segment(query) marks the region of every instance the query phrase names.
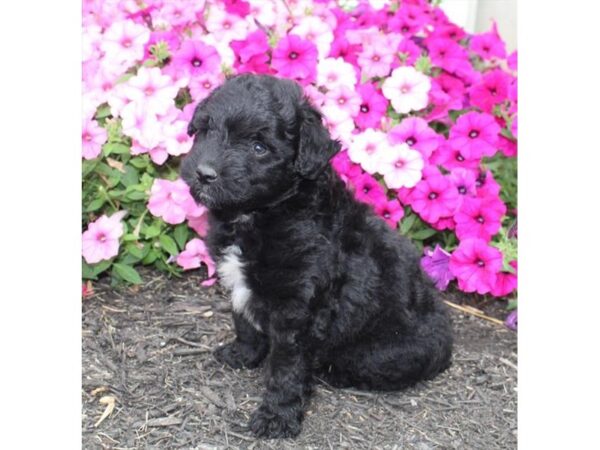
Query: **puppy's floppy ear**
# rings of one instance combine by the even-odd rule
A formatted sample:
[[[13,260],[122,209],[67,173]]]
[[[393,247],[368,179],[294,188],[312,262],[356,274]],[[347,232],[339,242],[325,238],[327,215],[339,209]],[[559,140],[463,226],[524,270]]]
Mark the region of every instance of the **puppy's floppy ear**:
[[[341,149],[341,144],[337,141],[332,140],[327,130],[322,122],[322,116],[314,107],[313,108],[307,98],[301,101],[298,117],[300,123],[299,128],[298,148],[294,165],[296,171],[304,178],[312,180],[316,179],[326,168],[330,159]]]
[[[201,108],[204,102],[200,102],[195,108],[192,118],[188,124],[187,133],[191,138],[200,130],[201,115],[202,117]]]

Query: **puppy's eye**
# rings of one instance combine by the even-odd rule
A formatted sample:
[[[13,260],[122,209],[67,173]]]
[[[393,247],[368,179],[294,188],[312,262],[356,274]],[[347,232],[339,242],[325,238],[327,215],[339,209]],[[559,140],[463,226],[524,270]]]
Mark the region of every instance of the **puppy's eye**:
[[[262,155],[266,153],[267,151],[267,149],[263,144],[259,143],[254,143],[253,148],[254,152],[258,155]]]

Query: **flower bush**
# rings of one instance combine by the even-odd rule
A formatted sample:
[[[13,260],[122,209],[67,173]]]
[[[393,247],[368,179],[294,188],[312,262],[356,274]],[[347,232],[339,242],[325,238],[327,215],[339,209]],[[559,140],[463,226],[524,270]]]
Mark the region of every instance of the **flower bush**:
[[[200,0],[83,1],[83,124],[82,128],[83,186],[83,279],[92,280],[108,270],[114,281],[141,282],[135,265],[151,265],[175,275],[205,265],[209,276],[206,285],[214,282],[214,265],[202,240],[207,234],[207,210],[193,201],[184,182],[177,178],[178,165],[193,143],[186,131],[194,106],[230,75],[252,72],[294,79],[304,87],[306,94],[323,113],[332,136],[344,146],[331,163],[359,201],[366,202],[393,228],[412,239],[423,252],[422,266],[442,290],[454,281],[462,291],[505,297],[516,293],[517,53],[508,54],[494,24],[488,32],[472,35],[450,21],[437,3],[423,0],[386,1],[289,0],[285,1],[229,0],[207,2]]]

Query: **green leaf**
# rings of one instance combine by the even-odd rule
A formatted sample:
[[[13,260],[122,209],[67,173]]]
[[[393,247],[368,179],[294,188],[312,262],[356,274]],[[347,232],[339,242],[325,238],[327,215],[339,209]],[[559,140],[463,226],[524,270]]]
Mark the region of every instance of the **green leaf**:
[[[130,147],[122,143],[118,142],[109,142],[103,146],[103,154],[106,156],[113,154],[128,154],[130,151]]]
[[[518,306],[518,300],[516,299],[514,299],[510,301],[509,302],[506,309],[510,311],[516,309]]]
[[[91,212],[96,211],[101,208],[104,204],[106,199],[102,198],[96,198],[95,200],[91,201],[88,205],[84,210],[84,212]]]
[[[431,71],[431,65],[432,67],[431,61],[429,57],[425,55],[422,55],[416,60],[415,65],[415,69],[427,75],[430,75]]]
[[[136,284],[141,284],[142,280],[137,271],[132,267],[128,265],[121,263],[113,263],[113,273],[117,275],[120,278],[131,283]]]
[[[126,165],[125,168],[125,175],[124,173],[121,179],[121,183],[125,186],[128,187],[139,183],[139,176],[138,172],[135,168],[130,165]]]
[[[87,279],[91,279],[96,280],[99,274],[100,274],[110,267],[112,263],[112,260],[104,260],[94,264],[88,264],[83,260],[82,267],[82,278]]]
[[[409,236],[413,239],[421,241],[426,239],[436,234],[438,231],[434,229],[428,228],[417,231]]]
[[[85,262],[84,260],[82,263],[82,278],[87,280],[88,279],[93,279],[93,280],[97,279],[93,272],[93,267]]]
[[[144,247],[140,248],[135,244],[130,244],[126,246],[126,248],[127,252],[139,260],[143,258],[143,248]]]
[[[403,219],[400,226],[400,234],[405,235],[408,233],[413,226],[417,219],[417,216],[414,214],[410,214]]]
[[[187,225],[188,224],[183,223],[176,226],[174,232],[174,237],[176,242],[177,242],[179,249],[183,250],[187,241],[189,234],[189,229]]]
[[[143,258],[142,263],[142,264],[147,265],[154,263],[157,260],[158,256],[158,252],[153,249],[149,247],[149,251],[147,255]]]
[[[165,234],[164,234],[159,237],[159,241],[161,245],[161,247],[167,251],[170,255],[175,256],[178,254],[178,250],[176,242],[169,236]]]
[[[99,106],[97,110],[95,115],[95,119],[102,119],[107,117],[111,115],[111,110],[109,105],[105,103],[105,104]]]
[[[126,199],[134,201],[143,200],[147,198],[147,194],[144,192],[137,191],[133,191],[126,194]]]
[[[138,169],[142,169],[148,166],[149,160],[147,156],[145,155],[142,155],[134,157],[128,163]]]
[[[156,225],[152,225],[145,227],[143,230],[144,236],[147,238],[151,238],[155,237],[159,235],[161,231],[159,227]]]

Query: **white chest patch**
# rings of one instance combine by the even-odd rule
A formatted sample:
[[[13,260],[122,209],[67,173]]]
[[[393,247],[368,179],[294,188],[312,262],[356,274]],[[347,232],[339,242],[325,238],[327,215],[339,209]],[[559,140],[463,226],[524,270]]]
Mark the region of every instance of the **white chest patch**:
[[[260,326],[254,319],[249,307],[251,299],[252,293],[248,286],[242,269],[244,264],[241,249],[237,246],[233,245],[228,247],[224,250],[223,257],[217,266],[217,270],[220,277],[222,285],[231,291],[232,307],[234,311],[244,316],[257,330],[262,331]]]

